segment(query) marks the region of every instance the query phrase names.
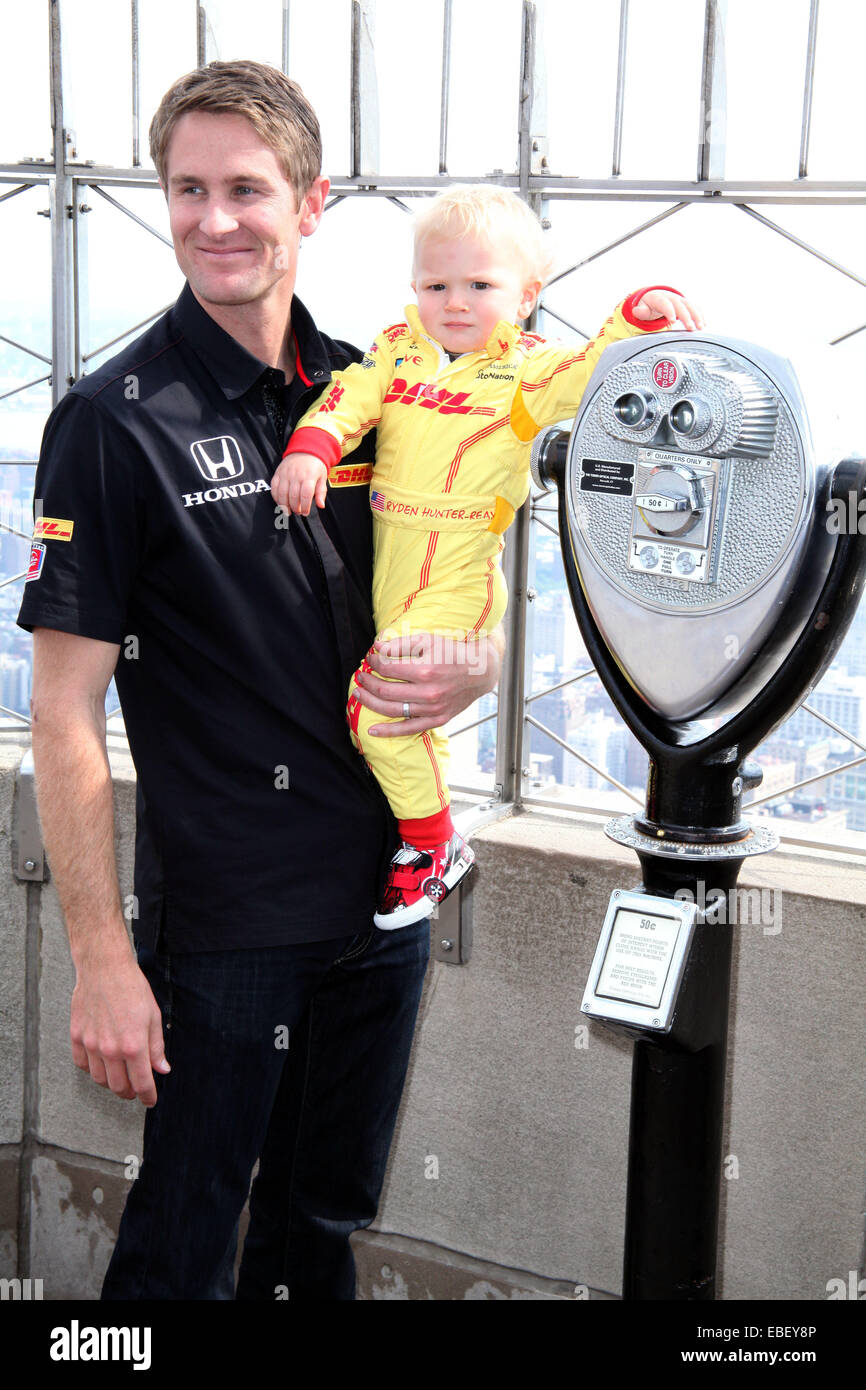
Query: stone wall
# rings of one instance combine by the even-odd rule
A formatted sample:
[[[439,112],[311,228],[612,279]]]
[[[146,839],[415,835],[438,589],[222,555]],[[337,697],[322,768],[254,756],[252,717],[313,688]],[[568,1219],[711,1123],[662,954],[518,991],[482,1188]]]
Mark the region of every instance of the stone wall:
[[[534,812],[511,817],[477,835],[478,871],[463,908],[474,941],[467,965],[431,961],[395,1144],[376,1227],[357,1236],[360,1298],[425,1299],[617,1297],[620,1293],[631,1057],[628,1041],[582,1019],[580,998],[611,889],[638,883],[637,860],[604,837],[599,820]],[[860,1270],[863,1237],[864,1139],[866,866],[854,856],[788,850],[748,863],[741,880],[774,894],[775,918],[736,927],[721,1228],[721,1296],[726,1299],[825,1299],[828,1281]],[[0,948],[4,996],[0,1022],[0,1277],[42,1278],[45,1298],[95,1299],[141,1146],[142,1109],[97,1087],[72,1065],[68,1037],[69,1003],[74,977],[54,885],[21,882],[12,875],[16,771],[25,743],[8,736],[0,754]],[[121,892],[131,892],[135,779],[127,755],[113,754]]]

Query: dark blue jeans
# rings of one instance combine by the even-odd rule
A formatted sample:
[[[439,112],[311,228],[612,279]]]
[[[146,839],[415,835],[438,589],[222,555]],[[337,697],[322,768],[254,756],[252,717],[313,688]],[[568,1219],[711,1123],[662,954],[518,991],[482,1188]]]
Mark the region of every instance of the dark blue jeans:
[[[170,1074],[157,1077],[158,1103],[147,1112],[142,1165],[130,1192],[102,1292],[102,1299],[247,1300],[353,1300],[356,1274],[348,1236],[375,1217],[404,1080],[429,951],[429,921],[394,931],[369,930],[354,936],[304,945],[193,954],[162,954],[139,947],[139,961],[161,1009]],[[236,1292],[234,1274],[239,1217],[249,1192],[250,1218]],[[257,1158],[260,1168],[250,1193],[250,1178]]]

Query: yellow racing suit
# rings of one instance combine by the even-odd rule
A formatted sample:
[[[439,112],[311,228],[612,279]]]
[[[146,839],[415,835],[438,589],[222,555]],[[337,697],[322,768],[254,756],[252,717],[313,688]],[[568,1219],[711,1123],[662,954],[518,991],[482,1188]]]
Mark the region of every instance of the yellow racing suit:
[[[336,373],[326,394],[299,422],[286,452],[309,452],[324,460],[336,483],[341,461],[369,429],[377,428],[377,449],[370,493],[374,530],[373,616],[381,639],[426,631],[464,639],[496,629],[506,609],[507,593],[500,566],[504,532],[528,495],[530,442],[543,427],[575,415],[591,373],[606,345],[643,332],[666,328],[666,320],[637,321],[631,312],[643,289],[620,304],[595,337],[580,350],[544,339],[500,321],[484,348],[453,359],[424,331],[415,304],[406,307],[406,320],[382,331],[362,360]],[[385,721],[358,702],[352,679],[348,707],[351,735],[381,784],[398,819],[409,820],[435,815],[450,804],[446,778],[447,740],[440,730],[398,738],[368,737],[369,725]]]

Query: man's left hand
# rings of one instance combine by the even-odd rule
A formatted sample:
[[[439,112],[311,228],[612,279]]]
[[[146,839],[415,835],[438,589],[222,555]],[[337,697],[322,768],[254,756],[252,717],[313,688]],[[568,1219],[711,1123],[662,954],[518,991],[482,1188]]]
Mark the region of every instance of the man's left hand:
[[[369,733],[384,737],[394,737],[417,733],[444,725],[479,698],[493,689],[498,681],[504,641],[500,629],[492,634],[468,640],[457,640],[438,634],[414,634],[375,644],[366,658],[372,672],[362,671],[356,676],[361,704],[391,722],[371,726]]]

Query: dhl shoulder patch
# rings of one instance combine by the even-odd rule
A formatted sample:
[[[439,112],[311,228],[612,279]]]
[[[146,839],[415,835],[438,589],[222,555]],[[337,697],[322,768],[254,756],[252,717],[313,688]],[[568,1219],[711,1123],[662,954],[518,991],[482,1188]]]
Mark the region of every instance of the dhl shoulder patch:
[[[338,465],[330,471],[328,479],[329,486],[338,488],[365,485],[369,485],[372,479],[373,465],[371,461],[370,463],[358,465]]]
[[[390,345],[400,338],[409,336],[409,327],[405,322],[395,324],[390,326],[384,330],[384,336]]]
[[[48,539],[53,539],[67,541],[71,540],[74,524],[73,520],[66,520],[41,516],[36,522],[33,537],[33,541]]]

